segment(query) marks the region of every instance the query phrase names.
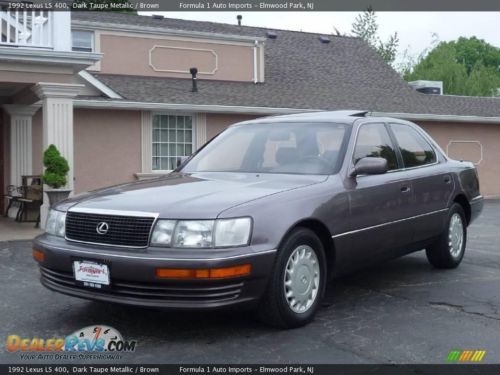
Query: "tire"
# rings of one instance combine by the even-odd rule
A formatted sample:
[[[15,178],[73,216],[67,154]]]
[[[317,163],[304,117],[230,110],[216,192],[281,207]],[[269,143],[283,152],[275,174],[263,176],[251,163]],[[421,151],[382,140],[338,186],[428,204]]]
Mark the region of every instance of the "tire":
[[[467,224],[464,211],[461,205],[454,203],[449,210],[445,228],[437,241],[426,249],[426,256],[431,265],[440,269],[450,269],[458,267],[462,260],[465,253],[467,234]],[[460,238],[460,232],[462,237]]]
[[[308,324],[314,317],[324,293],[327,273],[326,264],[326,259],[323,246],[317,235],[309,229],[298,227],[287,236],[278,250],[277,256],[267,289],[260,303],[258,311],[259,317],[264,323],[281,328],[296,328]]]

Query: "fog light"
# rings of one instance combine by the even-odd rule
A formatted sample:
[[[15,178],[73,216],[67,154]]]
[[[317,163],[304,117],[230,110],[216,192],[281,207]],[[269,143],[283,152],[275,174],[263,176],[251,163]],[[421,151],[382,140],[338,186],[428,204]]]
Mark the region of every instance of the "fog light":
[[[33,257],[33,258],[39,262],[43,262],[45,257],[45,254],[41,251],[35,248],[33,248],[33,253],[32,251]]]
[[[215,279],[239,277],[249,275],[251,272],[251,264],[244,264],[236,266],[220,268],[204,269],[172,269],[162,268],[156,269],[156,278],[175,279]]]

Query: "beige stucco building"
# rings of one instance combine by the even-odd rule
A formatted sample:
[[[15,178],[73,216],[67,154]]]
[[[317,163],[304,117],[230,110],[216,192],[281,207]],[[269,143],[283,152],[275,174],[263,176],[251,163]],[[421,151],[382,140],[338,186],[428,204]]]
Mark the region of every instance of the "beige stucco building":
[[[386,115],[408,119],[423,126],[452,158],[472,160],[479,169],[483,195],[500,196],[500,147],[500,98],[472,98],[418,93],[404,82],[369,46],[359,39],[277,30],[112,13],[18,12],[1,11],[0,72],[0,187],[4,192],[7,185],[20,185],[22,175],[42,174],[42,152],[50,144],[55,144],[69,161],[71,169],[68,186],[76,193],[165,173],[172,169],[178,156],[189,155],[232,123],[259,116],[319,110],[352,109],[369,110],[371,116]],[[193,66],[198,69],[198,91],[193,93],[190,71]],[[0,201],[0,209],[4,210],[5,201]]]

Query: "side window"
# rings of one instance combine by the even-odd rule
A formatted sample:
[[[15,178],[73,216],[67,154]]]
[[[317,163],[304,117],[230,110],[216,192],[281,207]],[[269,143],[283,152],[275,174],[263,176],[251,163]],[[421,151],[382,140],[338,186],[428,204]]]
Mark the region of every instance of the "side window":
[[[362,158],[365,157],[381,157],[386,159],[388,163],[388,169],[391,170],[398,169],[397,156],[386,127],[381,123],[364,124],[360,127],[355,148],[353,160],[354,164]]]
[[[409,125],[399,124],[391,124],[390,126],[398,143],[403,160],[405,168],[409,168],[429,164],[435,163],[437,159],[434,151],[430,145],[425,139],[425,138]]]

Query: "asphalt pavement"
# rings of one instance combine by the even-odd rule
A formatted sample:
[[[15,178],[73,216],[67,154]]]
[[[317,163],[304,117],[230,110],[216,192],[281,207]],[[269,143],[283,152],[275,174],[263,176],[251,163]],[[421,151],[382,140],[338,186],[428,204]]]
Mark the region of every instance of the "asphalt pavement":
[[[328,287],[325,301],[314,322],[305,327],[289,331],[270,328],[256,321],[252,312],[214,312],[184,313],[168,312],[86,301],[49,291],[40,285],[38,268],[31,256],[31,245],[29,241],[0,242],[0,363],[27,363],[18,353],[7,353],[5,343],[8,335],[44,338],[63,337],[83,327],[99,324],[115,327],[125,338],[138,341],[135,352],[122,354],[121,359],[112,361],[100,359],[99,363],[117,362],[128,363],[382,363],[445,363],[449,352],[453,350],[485,350],[484,363],[500,363],[500,200],[488,200],[482,215],[470,228],[466,255],[460,267],[454,270],[436,270],[429,265],[422,251],[336,280]]]

